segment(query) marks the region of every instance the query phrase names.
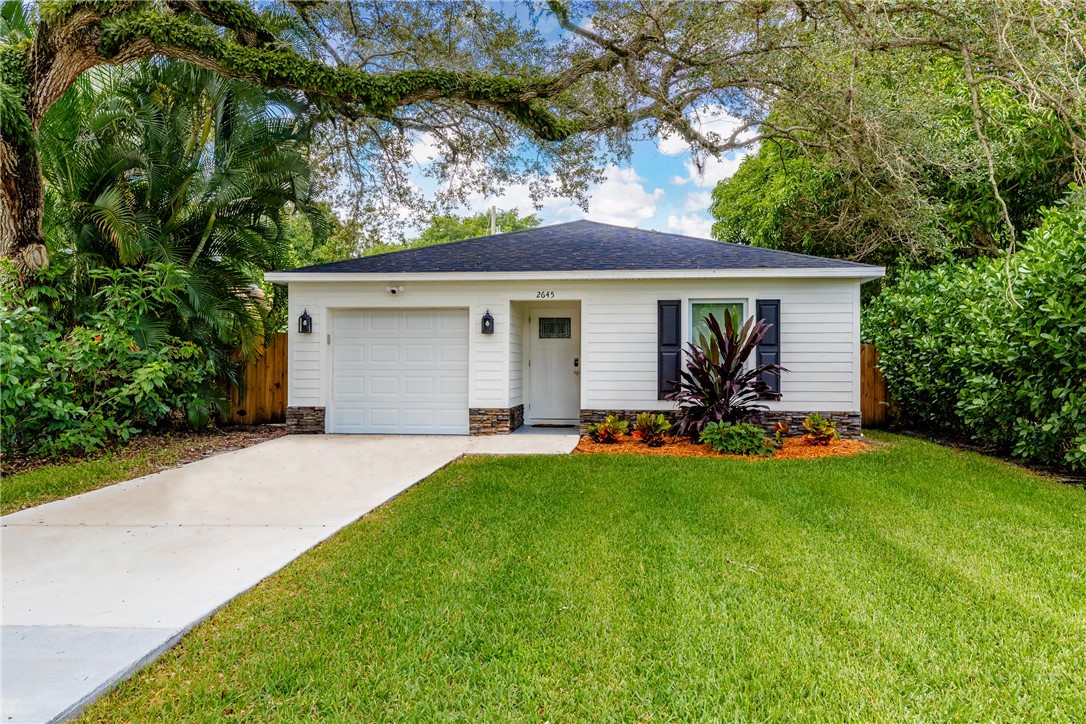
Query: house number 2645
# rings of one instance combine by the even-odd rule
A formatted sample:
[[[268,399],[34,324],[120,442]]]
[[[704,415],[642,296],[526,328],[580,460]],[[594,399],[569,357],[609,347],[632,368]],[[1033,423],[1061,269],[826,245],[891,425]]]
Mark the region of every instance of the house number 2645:
[[[537,291],[536,298],[539,299],[550,299],[555,297],[555,291]]]

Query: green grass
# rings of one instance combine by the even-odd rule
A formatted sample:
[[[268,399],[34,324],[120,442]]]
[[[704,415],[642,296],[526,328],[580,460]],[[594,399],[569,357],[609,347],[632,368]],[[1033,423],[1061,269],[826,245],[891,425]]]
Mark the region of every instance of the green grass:
[[[174,464],[183,458],[184,441],[168,442],[159,447],[135,451],[124,449],[91,459],[51,464],[28,471],[4,476],[0,483],[0,516],[48,502],[68,497],[137,477]]]
[[[87,711],[87,720],[428,720],[500,721],[755,720],[1084,720],[1086,708],[1086,492],[1037,478],[998,461],[906,438],[879,436],[893,445],[852,458],[770,462],[597,456],[467,459],[436,474],[250,591],[186,637],[180,646]]]

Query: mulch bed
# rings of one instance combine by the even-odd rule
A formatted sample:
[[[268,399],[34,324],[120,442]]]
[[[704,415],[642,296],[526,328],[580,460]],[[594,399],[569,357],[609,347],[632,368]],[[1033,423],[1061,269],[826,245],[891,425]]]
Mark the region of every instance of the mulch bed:
[[[763,460],[814,459],[854,455],[872,449],[873,445],[868,442],[853,440],[839,440],[827,446],[813,446],[803,443],[800,438],[789,438],[785,440],[783,447],[775,452],[772,457],[725,455],[717,453],[707,445],[697,444],[685,437],[669,437],[664,446],[653,448],[645,445],[631,436],[622,436],[617,443],[609,444],[596,443],[589,437],[582,437],[573,452],[581,454],[627,454],[709,458],[727,458],[757,461]]]
[[[214,455],[240,449],[283,436],[287,434],[285,425],[232,426],[196,431],[176,431],[165,434],[137,436],[126,443],[121,443],[82,455],[74,455],[57,458],[27,457],[9,459],[5,456],[0,463],[4,476],[25,472],[46,466],[95,459],[111,454],[123,457],[136,457],[146,452],[181,443],[180,455],[167,464],[156,465],[140,474],[149,474],[165,468],[192,462]]]

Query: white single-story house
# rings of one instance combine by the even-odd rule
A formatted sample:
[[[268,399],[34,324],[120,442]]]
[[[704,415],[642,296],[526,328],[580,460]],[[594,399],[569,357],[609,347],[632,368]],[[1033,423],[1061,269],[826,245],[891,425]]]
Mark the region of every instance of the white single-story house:
[[[884,276],[882,267],[584,221],[567,223],[272,273],[266,279],[289,286],[289,333],[288,427],[297,432],[412,434],[506,434],[523,425],[585,425],[613,412],[668,411],[675,405],[663,398],[678,375],[684,349],[708,313],[729,310],[766,319],[774,325],[756,352],[760,362],[777,361],[790,371],[777,380],[779,399],[767,402],[766,424],[783,418],[792,425],[814,410],[835,418],[843,435],[860,432],[860,288],[864,282]]]

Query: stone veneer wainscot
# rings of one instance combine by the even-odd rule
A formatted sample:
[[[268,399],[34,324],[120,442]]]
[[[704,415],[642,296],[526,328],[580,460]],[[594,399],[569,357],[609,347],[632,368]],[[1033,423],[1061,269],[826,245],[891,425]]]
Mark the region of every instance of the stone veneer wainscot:
[[[288,406],[286,412],[286,426],[289,433],[294,434],[323,434],[325,430],[325,408],[316,406],[310,407],[292,407]]]
[[[524,407],[523,404],[510,408],[469,408],[469,431],[471,435],[484,435],[509,434],[522,426],[524,421]]]

